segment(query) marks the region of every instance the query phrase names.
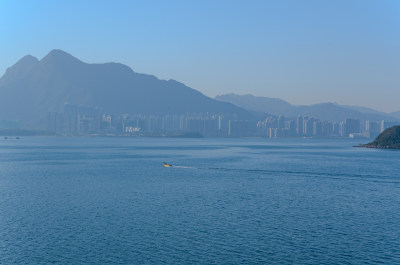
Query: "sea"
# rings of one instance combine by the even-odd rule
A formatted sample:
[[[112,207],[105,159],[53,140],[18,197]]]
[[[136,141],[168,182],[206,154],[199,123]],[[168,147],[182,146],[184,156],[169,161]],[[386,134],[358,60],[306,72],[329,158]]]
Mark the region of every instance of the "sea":
[[[317,139],[207,138],[198,139],[111,137],[32,137],[8,138],[0,140],[0,264],[400,264],[400,151],[358,148],[352,146],[369,141],[357,139]],[[163,167],[163,162],[169,163],[174,167]]]

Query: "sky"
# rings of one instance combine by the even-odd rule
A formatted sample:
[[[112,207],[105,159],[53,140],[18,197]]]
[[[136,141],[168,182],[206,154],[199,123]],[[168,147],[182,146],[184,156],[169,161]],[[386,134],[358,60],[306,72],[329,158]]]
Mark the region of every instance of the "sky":
[[[307,105],[325,102],[335,102],[340,104],[364,106],[387,112],[400,111],[400,1],[396,0],[245,0],[206,0],[196,1],[174,0],[125,1],[77,0],[26,1],[0,0],[0,75],[24,56],[30,54],[40,59],[53,49],[61,49],[85,62],[92,63],[117,62],[128,65],[136,72],[154,75],[161,79],[175,79],[211,97],[227,93],[244,94],[280,98],[297,105]]]

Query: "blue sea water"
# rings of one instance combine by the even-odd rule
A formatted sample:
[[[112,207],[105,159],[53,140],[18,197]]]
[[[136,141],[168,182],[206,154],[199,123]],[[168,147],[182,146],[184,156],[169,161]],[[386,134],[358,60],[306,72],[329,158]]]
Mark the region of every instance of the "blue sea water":
[[[17,139],[0,139],[0,264],[257,264],[400,264],[400,151],[352,148],[359,141],[302,139],[282,140],[258,139],[208,139],[36,137],[24,137]],[[162,166],[163,161],[176,165],[170,169]]]

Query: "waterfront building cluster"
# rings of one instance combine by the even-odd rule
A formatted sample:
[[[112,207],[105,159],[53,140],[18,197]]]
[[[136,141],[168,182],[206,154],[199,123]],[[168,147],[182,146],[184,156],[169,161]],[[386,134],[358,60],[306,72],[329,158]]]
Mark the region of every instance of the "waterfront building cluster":
[[[366,120],[364,128],[360,119],[347,118],[341,122],[333,122],[305,116],[299,116],[295,119],[288,119],[281,115],[277,117],[271,116],[257,123],[258,134],[269,138],[290,137],[347,137],[354,138],[361,137],[374,138],[386,129],[399,124],[399,122],[387,121],[383,120],[379,121],[372,121]]]
[[[168,114],[164,115],[144,114],[127,115],[129,114],[114,115],[103,113],[100,108],[94,108],[65,104],[63,112],[54,112],[48,113],[48,130],[53,133],[64,135],[110,135],[143,136],[195,134],[210,137],[228,137],[255,136],[272,138],[291,137],[363,137],[374,138],[385,129],[398,124],[398,122],[382,121],[362,121],[358,119],[346,118],[343,122],[328,121],[301,115],[295,118],[287,118],[281,115],[277,116],[270,116],[261,121],[239,120],[235,115],[227,116],[221,114],[199,113],[191,113],[175,115]],[[365,122],[365,126],[361,125]]]
[[[164,115],[144,114],[137,114],[133,115],[123,114],[117,116],[101,112],[101,108],[90,108],[66,104],[62,113],[58,112],[48,112],[48,130],[53,133],[64,135],[82,135],[93,134],[102,135],[134,135],[139,136],[162,135],[180,135],[190,133],[196,133],[204,136],[227,137],[231,136],[233,137],[254,135],[256,125],[249,121],[238,120],[234,115],[227,117],[221,114],[197,113],[191,113],[175,115],[168,114]]]

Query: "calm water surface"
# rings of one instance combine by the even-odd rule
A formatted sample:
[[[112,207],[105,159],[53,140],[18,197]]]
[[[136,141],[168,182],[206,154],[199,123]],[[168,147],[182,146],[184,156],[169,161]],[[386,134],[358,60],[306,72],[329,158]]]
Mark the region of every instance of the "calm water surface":
[[[114,138],[58,138],[24,137],[20,139],[0,139],[0,264],[100,264],[104,263],[127,264],[253,264],[257,263],[332,264],[400,264],[400,152],[396,151],[352,148],[359,141],[337,140],[201,139]],[[162,168],[163,161],[177,165],[171,168]]]

